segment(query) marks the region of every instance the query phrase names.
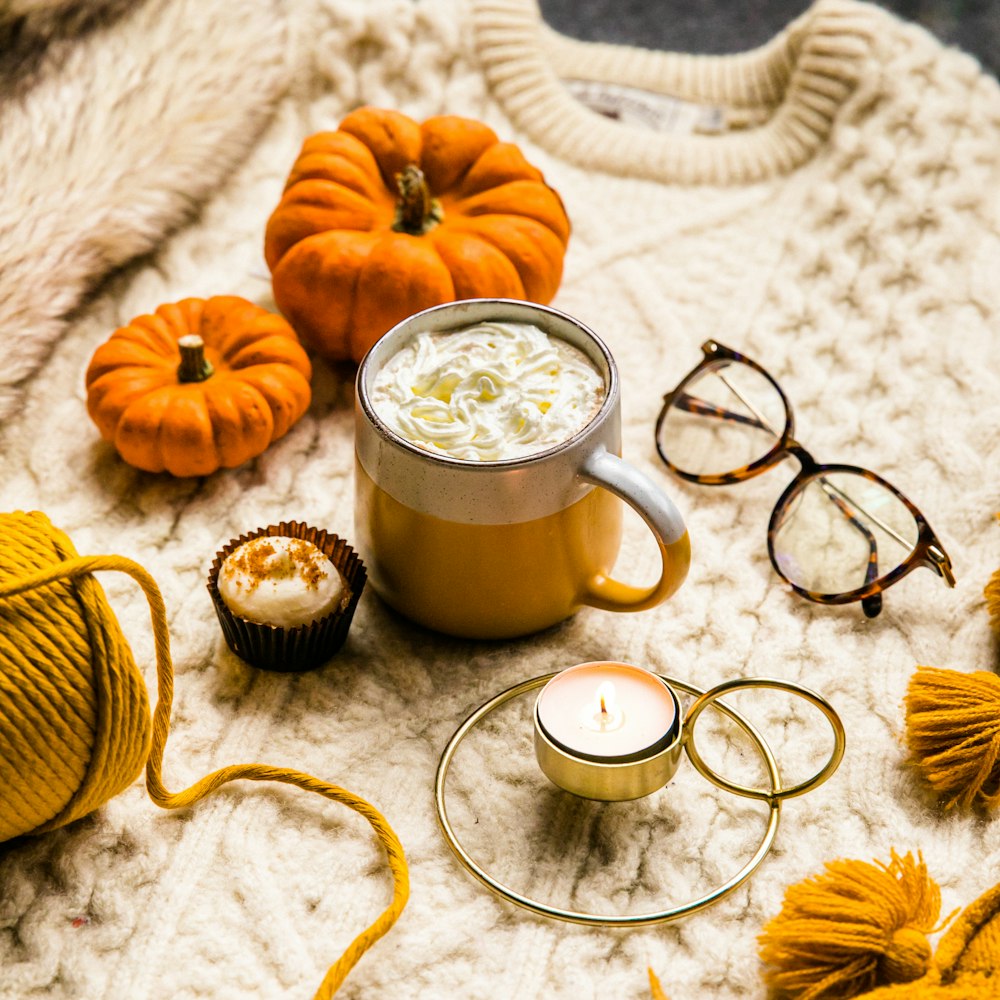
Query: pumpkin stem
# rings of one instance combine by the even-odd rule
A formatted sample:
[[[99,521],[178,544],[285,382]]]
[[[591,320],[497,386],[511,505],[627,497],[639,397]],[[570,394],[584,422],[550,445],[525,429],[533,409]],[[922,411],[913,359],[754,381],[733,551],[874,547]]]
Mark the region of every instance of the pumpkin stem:
[[[177,370],[178,379],[180,383],[188,383],[205,381],[213,374],[214,368],[204,356],[204,343],[201,337],[195,334],[190,334],[179,338],[178,343],[181,354],[181,360]]]
[[[395,176],[399,194],[392,230],[413,235],[424,235],[442,221],[444,215],[439,201],[432,197],[423,173],[416,165],[411,164]]]

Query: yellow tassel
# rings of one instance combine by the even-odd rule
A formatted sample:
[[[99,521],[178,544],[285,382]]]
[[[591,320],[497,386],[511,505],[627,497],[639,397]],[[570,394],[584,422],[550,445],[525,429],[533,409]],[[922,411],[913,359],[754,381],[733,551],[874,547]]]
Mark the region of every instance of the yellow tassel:
[[[993,573],[984,590],[984,595],[986,599],[987,607],[990,617],[992,627],[998,632],[1000,632],[1000,568]],[[1000,512],[995,516],[1000,520]]]
[[[800,1000],[815,1000],[825,997],[849,998],[887,983],[911,982],[926,973],[931,954],[926,935],[934,930],[940,913],[940,889],[929,877],[921,855],[916,861],[909,852],[902,858],[893,850],[890,864],[845,860],[827,862],[826,871],[787,888],[781,912],[768,923],[759,938],[761,959],[769,968],[764,972],[770,986]]]
[[[651,1000],[668,1000],[656,975],[650,966],[648,971],[651,993]]]
[[[909,682],[906,698],[906,738],[911,760],[935,790],[944,797],[944,807],[980,805],[991,809],[1000,803],[1000,677],[985,671],[966,673],[931,667],[919,667]]]

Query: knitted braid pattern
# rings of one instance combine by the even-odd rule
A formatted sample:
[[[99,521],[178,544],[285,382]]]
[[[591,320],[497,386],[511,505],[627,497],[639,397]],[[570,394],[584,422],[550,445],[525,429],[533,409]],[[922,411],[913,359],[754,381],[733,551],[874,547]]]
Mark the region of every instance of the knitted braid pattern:
[[[967,55],[930,46],[923,31],[909,24],[888,38],[873,34],[877,57],[862,76],[825,153],[828,180],[807,190],[799,222],[790,231],[779,265],[781,280],[772,280],[753,327],[779,331],[786,344],[783,371],[809,371],[818,364],[836,370],[835,380],[822,404],[825,418],[836,421],[845,448],[865,444],[860,418],[892,425],[912,413],[917,400],[900,396],[899,372],[928,363],[927,342],[937,342],[971,292],[987,319],[996,305],[974,285],[984,247],[968,243],[971,234],[981,234],[985,224],[997,235],[997,204],[994,195],[1000,176],[995,140],[1000,121],[998,85]],[[844,413],[837,400],[837,383],[856,385],[860,378],[870,383],[871,410],[864,414]],[[943,349],[937,363],[960,384],[975,368],[975,359],[952,357]],[[933,445],[942,444],[938,419],[927,419],[927,431]],[[966,261],[957,287],[955,265]],[[856,350],[860,336],[867,349]]]

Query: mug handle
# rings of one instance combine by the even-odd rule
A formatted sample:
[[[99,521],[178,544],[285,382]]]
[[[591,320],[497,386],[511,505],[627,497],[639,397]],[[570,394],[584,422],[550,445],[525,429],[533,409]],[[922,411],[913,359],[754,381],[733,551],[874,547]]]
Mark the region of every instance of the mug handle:
[[[654,607],[672,595],[686,578],[690,563],[690,542],[683,519],[673,502],[644,474],[601,446],[589,455],[581,466],[578,475],[584,481],[607,490],[627,503],[639,514],[655,536],[662,557],[662,572],[658,583],[646,588],[632,586],[598,573],[588,581],[580,599],[583,604],[610,611],[641,611]]]

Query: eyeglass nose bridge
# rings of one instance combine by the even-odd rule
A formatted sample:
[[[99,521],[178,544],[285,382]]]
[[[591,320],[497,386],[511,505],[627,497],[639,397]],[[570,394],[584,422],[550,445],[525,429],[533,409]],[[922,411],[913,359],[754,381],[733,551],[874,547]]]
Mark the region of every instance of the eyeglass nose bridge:
[[[790,485],[789,489],[801,480],[821,473],[821,467],[809,451],[790,435],[793,428],[790,426],[786,435],[782,441],[778,454],[774,461],[779,461],[787,457],[795,459],[800,465],[800,471]]]

